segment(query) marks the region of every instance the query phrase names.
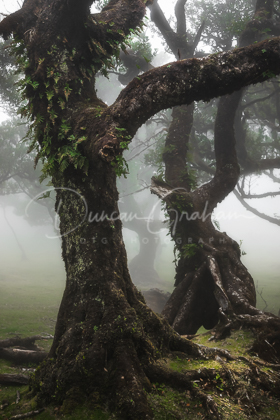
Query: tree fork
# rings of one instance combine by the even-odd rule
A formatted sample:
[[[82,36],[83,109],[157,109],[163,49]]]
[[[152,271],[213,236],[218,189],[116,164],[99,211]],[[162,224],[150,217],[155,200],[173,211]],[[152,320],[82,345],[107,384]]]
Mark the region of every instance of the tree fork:
[[[234,189],[240,174],[235,147],[234,121],[237,109],[242,97],[242,90],[229,95],[224,97],[220,100],[215,124],[215,133],[214,140],[216,160],[216,171],[213,179],[192,193],[187,194],[176,191],[178,199],[170,200],[171,190],[167,193],[162,189],[161,194],[154,181],[152,191],[169,203],[172,236],[179,254],[175,285],[178,289],[173,292],[162,313],[175,330],[182,334],[195,334],[197,329],[202,325],[206,328],[212,328],[220,322],[215,335],[217,339],[229,334],[233,324],[224,313],[225,311],[230,317],[236,314],[249,314],[257,316],[262,314],[255,308],[256,296],[253,280],[247,270],[240,261],[240,252],[238,245],[224,234],[218,233],[207,219],[200,223],[197,221],[202,217],[201,204],[201,197],[207,205],[208,217],[211,217],[212,210]],[[257,4],[254,18],[247,25],[241,36],[240,44],[243,48],[253,41],[259,40],[260,30],[266,28],[267,20],[272,18],[273,1],[259,0]],[[166,168],[166,175],[170,173],[171,161],[165,158]],[[186,213],[186,223],[180,223]],[[173,186],[181,186],[179,180]],[[180,141],[179,137],[172,145],[177,146],[176,142]],[[165,180],[170,183],[169,179]]]
[[[217,163],[215,176],[211,181],[192,192],[180,191],[180,189],[173,189],[167,184],[158,185],[157,179],[153,181],[152,191],[167,202],[172,223],[171,228],[171,234],[181,255],[178,263],[175,286],[179,287],[181,282],[183,283],[179,290],[174,292],[162,313],[179,334],[195,334],[198,328],[202,325],[206,328],[212,328],[220,321],[219,308],[232,312],[237,308],[238,313],[244,313],[255,305],[256,300],[253,282],[251,277],[246,269],[240,261],[240,250],[236,242],[232,240],[225,234],[216,231],[210,219],[211,213],[218,203],[224,199],[235,186],[239,176],[239,168],[235,151],[235,140],[233,128],[234,117],[239,101],[240,93],[235,94],[221,98],[215,126],[215,150]],[[242,282],[243,287],[236,288],[236,282]],[[231,113],[228,115],[229,104]],[[231,127],[230,132],[227,127]]]
[[[208,357],[216,354],[179,337],[167,323],[147,308],[141,295],[132,284],[127,267],[127,259],[122,237],[120,220],[111,215],[118,215],[116,180],[116,174],[110,162],[121,154],[119,145],[136,131],[147,118],[162,109],[224,94],[249,84],[269,79],[266,70],[280,72],[279,40],[275,39],[245,49],[210,57],[204,60],[184,60],[148,72],[129,83],[112,106],[108,107],[97,98],[94,85],[96,73],[118,48],[112,41],[122,42],[131,29],[139,25],[148,2],[137,0],[112,0],[100,14],[91,16],[89,12],[91,1],[57,0],[25,0],[22,9],[0,22],[0,32],[6,37],[15,32],[21,44],[16,47],[25,60],[25,92],[29,107],[28,114],[34,122],[39,155],[48,161],[48,173],[52,174],[53,185],[57,190],[56,209],[60,217],[60,232],[62,239],[62,255],[67,273],[66,286],[59,312],[53,344],[49,355],[36,372],[32,385],[33,392],[41,403],[65,405],[74,399],[80,403],[86,397],[99,404],[110,402],[112,410],[120,411],[123,419],[150,419],[153,415],[142,390],[150,385],[144,370],[163,354],[177,350]],[[101,215],[103,211],[109,216],[99,221],[89,216]],[[117,364],[126,369],[122,376]],[[83,164],[84,158],[88,158],[88,168]],[[125,139],[119,130],[126,130]],[[114,29],[109,25],[114,20]],[[209,82],[211,87],[204,89]],[[264,58],[263,49],[267,51]]]

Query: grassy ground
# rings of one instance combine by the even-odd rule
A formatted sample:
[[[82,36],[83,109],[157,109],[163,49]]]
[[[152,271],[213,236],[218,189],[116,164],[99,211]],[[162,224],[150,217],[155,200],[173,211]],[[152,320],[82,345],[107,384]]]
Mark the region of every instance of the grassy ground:
[[[208,379],[201,379],[193,381],[193,386],[207,394],[212,396],[218,405],[220,415],[222,419],[233,420],[237,419],[242,420],[253,418],[266,420],[271,419],[280,419],[280,394],[279,399],[265,392],[250,384],[247,379],[248,373],[248,364],[241,360],[236,360],[229,362],[213,360],[202,360],[185,357],[186,355],[178,353],[174,358],[165,360],[165,365],[173,370],[182,373],[192,371],[202,372],[206,369],[212,371],[215,378],[213,382]],[[208,418],[201,400],[191,398],[190,392],[176,392],[163,384],[155,384],[155,392],[149,397],[155,412],[155,420],[169,419],[204,419]],[[228,350],[235,358],[244,357],[252,359],[248,352],[254,339],[252,333],[248,331],[234,331],[230,337],[217,343],[209,340],[211,334],[201,335],[194,339],[194,342],[205,345],[209,347],[217,347]],[[262,402],[256,408],[256,412],[252,413],[251,407],[246,409],[242,393],[248,392],[250,400],[258,400]],[[238,380],[238,389],[233,396],[233,387],[231,382],[222,378],[223,373],[230,370]],[[264,372],[268,368],[263,368]]]
[[[44,333],[53,334],[56,318],[64,287],[64,273],[61,268],[56,262],[49,261],[47,267],[43,265],[37,265],[25,263],[21,263],[13,268],[2,269],[0,273],[0,308],[1,312],[0,325],[0,334],[1,338],[8,338],[14,335],[27,336]]]
[[[14,270],[2,270],[0,274],[0,307],[1,311],[0,330],[0,339],[8,338],[18,335],[22,337],[44,333],[53,334],[56,317],[64,286],[63,271],[49,262],[47,271],[41,266],[22,266],[21,275],[18,275],[18,266]],[[250,383],[248,376],[248,364],[243,360],[237,360],[226,363],[222,360],[200,360],[187,357],[183,354],[177,353],[161,362],[175,371],[182,372],[209,370],[213,371],[215,379],[210,382],[206,379],[193,381],[193,387],[213,397],[217,404],[222,418],[228,420],[244,420],[252,418],[265,420],[280,419],[280,398]],[[175,391],[164,384],[153,383],[153,390],[148,396],[156,420],[208,419],[207,414],[200,399],[193,398],[190,392],[183,392]],[[35,417],[39,420],[50,420],[64,418],[68,420],[111,420],[116,417],[95,405],[88,400],[83,406],[70,408],[49,407],[42,413]],[[28,386],[18,387],[2,386],[0,390],[0,419],[9,419],[19,413],[25,413],[36,409],[36,402],[28,400]],[[201,335],[195,339],[196,343],[229,350],[236,357],[246,357],[254,361],[248,351],[253,341],[252,333],[247,331],[234,331],[231,337],[218,343],[208,341],[210,335]],[[13,366],[12,362],[0,361],[0,373],[29,373],[25,369],[33,369],[35,366]],[[233,392],[232,382],[222,377],[226,369],[233,372],[238,382],[238,390]],[[257,401],[256,412],[252,412],[251,406],[245,404],[246,392],[250,400]],[[43,340],[36,343],[47,350],[50,346],[50,340]],[[258,367],[259,371],[271,374],[270,369]],[[20,390],[21,400],[16,404],[16,392]],[[7,401],[7,407],[3,407]]]
[[[162,363],[175,371],[181,372],[198,371],[205,369],[215,370],[215,381],[201,380],[193,381],[193,386],[212,396],[218,405],[222,418],[228,420],[245,420],[253,418],[265,420],[280,419],[280,399],[250,384],[247,379],[248,365],[243,361],[237,360],[226,363],[226,367],[217,360],[200,360],[187,358],[183,353],[177,353],[174,357],[165,359]],[[207,414],[200,399],[193,399],[189,391],[180,392],[160,383],[154,383],[152,393],[148,394],[148,398],[154,412],[155,420],[171,420],[208,419]],[[116,417],[87,401],[82,407],[70,408],[49,407],[43,412],[35,417],[39,420],[51,420],[63,418],[71,420],[112,420]],[[9,404],[4,410],[0,410],[0,418],[7,419],[19,413],[25,413],[36,409],[35,401],[27,401],[28,393],[28,387],[2,387],[0,394],[1,405],[8,400]],[[218,344],[219,348],[226,348],[235,356],[248,356],[247,352],[253,340],[252,333],[244,331],[235,331],[230,338],[222,341]],[[231,383],[221,377],[223,369],[230,369],[238,379],[240,392],[233,396]],[[0,373],[22,373],[22,369],[15,367],[10,363],[2,361],[0,367]],[[254,413],[244,405],[244,395],[246,391],[251,399],[258,400],[259,402]],[[217,347],[218,343],[208,342],[209,335],[195,338],[196,343]],[[19,404],[15,404],[17,389],[21,394],[21,400]],[[260,368],[260,371],[271,371],[267,368]]]

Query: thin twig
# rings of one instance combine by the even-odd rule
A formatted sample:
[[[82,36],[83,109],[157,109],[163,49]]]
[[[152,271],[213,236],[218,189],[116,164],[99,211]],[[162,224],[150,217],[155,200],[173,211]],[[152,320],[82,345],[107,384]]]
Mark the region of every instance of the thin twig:
[[[10,417],[10,420],[14,420],[26,418],[31,417],[33,417],[39,414],[44,411],[44,408],[37,410],[35,410],[27,413],[21,414],[20,414]]]

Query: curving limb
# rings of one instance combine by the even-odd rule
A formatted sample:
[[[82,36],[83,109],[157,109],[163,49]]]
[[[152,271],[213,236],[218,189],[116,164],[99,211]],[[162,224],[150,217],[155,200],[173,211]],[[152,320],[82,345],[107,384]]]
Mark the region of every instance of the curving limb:
[[[239,194],[241,193],[235,190],[233,192],[236,197],[240,202],[246,209],[247,210],[259,217],[269,222],[278,226],[280,226],[280,220],[274,217],[272,217],[261,212],[256,209],[248,204],[244,199],[241,194]],[[270,196],[274,194],[272,193],[268,194],[270,195]],[[254,198],[254,196],[251,197]]]
[[[145,304],[142,296],[130,280],[122,234],[122,225],[118,215],[116,179],[116,163],[121,163],[122,143],[126,146],[140,125],[160,110],[179,105],[189,105],[195,100],[205,100],[232,92],[250,84],[268,80],[267,70],[280,73],[280,46],[277,38],[230,52],[210,56],[201,60],[187,59],[148,71],[128,84],[111,107],[107,107],[97,96],[94,83],[96,74],[118,50],[120,42],[124,41],[131,28],[139,26],[148,2],[137,0],[111,0],[101,13],[92,16],[89,11],[90,1],[62,0],[26,0],[21,10],[0,22],[0,33],[6,37],[13,31],[18,32],[14,47],[19,57],[24,59],[26,112],[34,130],[38,155],[45,160],[44,173],[51,174],[53,184],[57,191],[56,210],[60,218],[60,230],[62,241],[62,256],[67,274],[66,285],[59,311],[53,343],[49,354],[32,379],[31,388],[39,405],[54,404],[67,406],[74,399],[80,403],[85,397],[117,412],[122,419],[151,419],[152,415],[147,396],[143,389],[149,389],[148,367],[170,352],[180,351],[203,358],[215,356],[217,350],[208,350],[180,337],[165,320],[152,312]],[[155,182],[156,191],[160,196],[164,190],[170,195],[166,199],[177,212],[184,210],[184,217],[177,225],[182,240],[180,250],[184,256],[178,266],[177,285],[183,280],[188,270],[192,275],[187,278],[194,288],[203,288],[206,282],[204,301],[212,310],[210,318],[200,310],[200,322],[212,324],[219,314],[213,291],[220,289],[217,263],[222,277],[227,272],[236,283],[243,282],[245,287],[240,296],[240,315],[245,304],[253,306],[254,298],[250,284],[251,279],[239,260],[239,247],[224,234],[215,232],[208,216],[202,225],[202,219],[188,220],[187,214],[203,213],[205,200],[209,201],[210,209],[230,190],[217,175],[210,186],[203,186],[195,192],[184,191],[181,203],[172,184]],[[217,138],[218,171],[232,184],[238,173],[234,156],[227,157],[223,146]],[[188,245],[188,236],[193,236],[196,254],[188,258],[182,244]],[[227,282],[223,289],[232,303],[231,283]],[[221,111],[216,130],[223,132]],[[218,198],[211,197],[211,188],[218,190]],[[229,135],[228,146],[232,150],[233,135]],[[207,240],[200,244],[199,239],[201,231]],[[223,257],[224,250],[230,258]],[[206,255],[208,263],[204,265]]]

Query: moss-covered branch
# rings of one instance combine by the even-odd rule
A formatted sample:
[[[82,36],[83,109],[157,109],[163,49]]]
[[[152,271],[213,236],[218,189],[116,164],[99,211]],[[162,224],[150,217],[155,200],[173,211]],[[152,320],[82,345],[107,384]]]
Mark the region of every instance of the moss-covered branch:
[[[214,54],[202,59],[193,58],[171,63],[161,67],[153,69],[134,79],[121,93],[113,105],[106,110],[102,115],[90,139],[96,139],[96,131],[99,138],[97,142],[87,142],[86,149],[89,157],[97,153],[110,162],[119,151],[120,138],[116,133],[116,128],[126,128],[126,135],[133,136],[139,127],[147,120],[161,110],[169,108],[177,105],[190,104],[194,101],[208,101],[212,98],[231,93],[251,84],[262,82],[280,73],[280,49],[279,38],[273,38],[244,48],[236,49],[230,52]],[[86,110],[83,115],[84,119],[90,121],[93,115],[90,110]]]

